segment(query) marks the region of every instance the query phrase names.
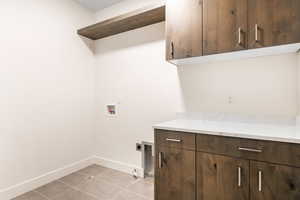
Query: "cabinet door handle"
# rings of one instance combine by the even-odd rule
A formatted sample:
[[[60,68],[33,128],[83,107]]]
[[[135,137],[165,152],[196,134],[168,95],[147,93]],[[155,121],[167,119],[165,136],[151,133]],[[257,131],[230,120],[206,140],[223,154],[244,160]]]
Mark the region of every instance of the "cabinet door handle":
[[[262,190],[262,171],[259,170],[258,173],[258,191],[261,192]]]
[[[174,139],[166,138],[166,141],[173,142],[181,143],[180,142],[182,141],[178,139]]]
[[[243,151],[253,152],[258,153],[262,153],[262,150],[258,149],[246,148],[242,147],[238,147],[238,150]]]
[[[163,166],[162,159],[163,153],[161,152],[159,152],[158,158],[158,162],[159,168],[160,170]]]
[[[259,36],[259,31],[263,30],[261,29],[262,28],[258,26],[258,24],[255,24],[255,41],[256,43],[260,43],[263,41],[260,41]]]
[[[174,59],[174,44],[175,43],[171,42],[171,58]]]
[[[243,31],[241,27],[239,27],[238,32],[238,45],[244,47],[242,40],[242,37]]]
[[[238,167],[238,187],[241,187],[242,182],[241,178],[242,174],[242,168],[240,167]]]
[[[258,42],[258,24],[255,24],[255,42]]]

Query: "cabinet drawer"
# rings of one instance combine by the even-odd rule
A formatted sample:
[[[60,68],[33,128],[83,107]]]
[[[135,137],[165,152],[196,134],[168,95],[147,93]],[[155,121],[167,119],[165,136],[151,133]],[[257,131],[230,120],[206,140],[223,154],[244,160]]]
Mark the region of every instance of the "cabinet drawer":
[[[206,135],[198,134],[197,137],[197,151],[212,153],[231,156],[241,158],[253,160],[262,161],[293,166],[300,167],[300,145],[296,144],[286,143],[267,141],[247,139],[236,138],[219,136]]]
[[[173,131],[169,131],[156,129],[155,132],[155,141],[156,145],[161,146],[166,146],[176,148],[191,150],[195,150],[196,148],[196,138],[195,134],[191,133],[186,133]]]

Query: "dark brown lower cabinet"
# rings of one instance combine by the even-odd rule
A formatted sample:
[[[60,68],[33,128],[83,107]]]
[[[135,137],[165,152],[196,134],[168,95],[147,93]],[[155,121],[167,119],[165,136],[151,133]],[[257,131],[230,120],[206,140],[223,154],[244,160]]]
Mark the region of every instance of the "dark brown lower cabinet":
[[[197,200],[249,200],[249,161],[247,160],[239,159],[211,154],[197,152]]]
[[[156,130],[155,135],[156,160],[155,167],[155,200],[300,200],[300,144],[295,144],[238,138],[234,138],[219,136],[200,134],[196,134],[172,131]]]
[[[251,161],[250,168],[250,179],[251,185],[250,183],[251,199],[254,200],[300,200],[300,168],[297,168],[285,166],[270,164],[262,162],[257,162]]]
[[[195,162],[195,151],[186,150],[164,146],[157,146],[156,149],[156,159],[155,182],[155,200],[195,200],[196,196],[196,192],[195,187],[196,187]]]

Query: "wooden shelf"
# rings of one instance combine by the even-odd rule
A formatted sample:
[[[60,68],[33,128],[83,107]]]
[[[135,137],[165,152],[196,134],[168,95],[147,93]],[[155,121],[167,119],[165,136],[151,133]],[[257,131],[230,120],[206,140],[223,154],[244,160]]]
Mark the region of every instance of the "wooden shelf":
[[[165,5],[160,4],[158,5],[154,5],[143,8],[121,15],[87,27],[78,30],[78,34],[85,37],[95,40],[103,38],[117,34],[146,26],[160,22],[165,21]]]

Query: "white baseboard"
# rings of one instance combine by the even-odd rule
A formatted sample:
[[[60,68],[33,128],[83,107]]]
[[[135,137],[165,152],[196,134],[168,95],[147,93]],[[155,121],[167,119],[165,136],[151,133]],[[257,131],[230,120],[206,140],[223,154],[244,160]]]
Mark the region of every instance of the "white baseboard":
[[[139,177],[144,177],[144,171],[142,168],[124,163],[103,158],[95,156],[91,157],[74,163],[53,171],[47,173],[38,177],[28,180],[0,191],[0,200],[10,200],[18,196],[33,190],[39,187],[70,174],[86,167],[93,164],[97,164],[102,166],[120,171],[131,174],[135,168]]]
[[[143,168],[125,163],[117,161],[111,160],[104,158],[96,156],[94,156],[93,159],[95,164],[96,164],[109,168],[124,172],[125,173],[132,174],[132,173],[136,168],[138,177],[144,177],[144,172]]]
[[[76,162],[74,163],[61,168],[47,173],[38,177],[28,180],[16,185],[10,187],[3,190],[0,190],[0,199],[3,200],[9,200],[14,198],[25,193],[33,190],[41,186],[63,177],[74,172],[84,168],[92,164],[94,164],[94,157],[90,157],[90,158]]]

